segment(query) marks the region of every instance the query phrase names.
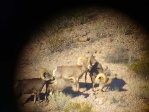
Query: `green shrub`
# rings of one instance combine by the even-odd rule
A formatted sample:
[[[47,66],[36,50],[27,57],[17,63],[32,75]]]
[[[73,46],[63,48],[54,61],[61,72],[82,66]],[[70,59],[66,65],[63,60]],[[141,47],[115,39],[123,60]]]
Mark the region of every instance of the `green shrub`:
[[[65,109],[65,112],[73,112],[71,111],[76,112],[93,112],[92,109],[92,105],[85,102],[79,103],[74,103],[76,102],[70,104],[72,105],[70,107]]]
[[[136,74],[142,77],[143,77],[147,78],[149,75],[149,56],[148,58],[149,54],[149,51],[146,51],[142,53],[140,57],[141,58],[138,58],[135,62],[131,64],[129,68],[130,68],[130,70],[134,71]]]

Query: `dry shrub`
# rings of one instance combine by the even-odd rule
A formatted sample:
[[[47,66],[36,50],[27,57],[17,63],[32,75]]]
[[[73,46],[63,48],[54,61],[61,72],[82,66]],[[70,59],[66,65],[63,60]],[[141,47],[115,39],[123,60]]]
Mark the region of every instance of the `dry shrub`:
[[[71,96],[63,94],[62,92],[58,93],[60,92],[55,92],[53,95],[48,97],[49,101],[49,105],[48,106],[50,111],[64,111],[64,109],[69,107],[70,105]]]
[[[85,102],[79,103],[73,102],[71,96],[69,95],[67,95],[61,92],[59,93],[60,92],[56,92],[51,96],[49,96],[49,100],[48,109],[46,110],[53,112],[53,111],[56,112],[73,112],[71,111],[76,112],[94,112],[90,109],[92,109],[92,105]]]
[[[92,109],[92,105],[85,102],[81,102],[83,103],[72,103],[70,107],[65,109],[65,112],[73,112],[71,111],[76,112],[93,112]]]
[[[115,104],[120,107],[126,107],[127,105],[125,99],[118,95],[117,95],[114,97],[110,98],[110,102],[111,104]]]
[[[142,109],[142,112],[148,112],[149,110],[149,81],[147,80],[143,80],[139,78],[136,79],[138,79],[135,84],[131,84],[130,87],[131,91],[132,89],[135,95],[136,95],[135,98],[139,99],[142,103],[144,105],[141,105]]]
[[[131,90],[132,88],[134,92],[139,98],[144,99],[148,99],[149,101],[149,84],[148,80],[139,80],[141,81],[137,81],[137,83],[133,84],[129,87],[131,87]]]
[[[128,62],[129,56],[128,52],[124,47],[124,46],[120,44],[117,44],[113,47],[115,48],[115,52],[109,53],[105,56],[107,57],[105,57],[108,62],[117,63],[124,63]]]
[[[129,69],[133,71],[139,76],[146,78],[148,78],[149,74],[149,67],[148,69],[149,65],[149,56],[148,58],[149,54],[149,51],[146,51],[142,52],[141,56],[133,63],[130,65]]]

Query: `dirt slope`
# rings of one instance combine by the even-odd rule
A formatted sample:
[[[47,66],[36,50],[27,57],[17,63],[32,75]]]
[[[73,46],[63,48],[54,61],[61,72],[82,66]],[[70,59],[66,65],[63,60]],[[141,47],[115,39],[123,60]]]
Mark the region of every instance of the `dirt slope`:
[[[94,10],[89,9],[90,13],[86,16],[88,19],[85,23],[63,28],[58,29],[54,34],[50,33],[47,36],[43,35],[39,35],[34,39],[22,50],[22,54],[18,62],[18,66],[16,70],[16,75],[15,79],[24,79],[36,77],[39,77],[38,73],[39,69],[43,67],[47,68],[51,72],[56,66],[65,65],[75,65],[78,57],[87,55],[92,54],[96,57],[96,60],[102,64],[103,68],[107,66],[111,73],[111,77],[115,76],[112,74],[117,74],[117,79],[114,86],[113,90],[105,92],[99,92],[95,95],[91,88],[91,81],[88,75],[87,79],[88,85],[88,90],[83,93],[70,93],[73,97],[71,99],[79,103],[83,101],[90,103],[93,107],[93,111],[102,112],[125,112],[123,111],[132,112],[146,112],[149,105],[149,99],[147,90],[148,86],[148,81],[136,77],[134,72],[130,71],[128,65],[136,60],[139,56],[143,47],[142,42],[145,42],[143,37],[145,37],[144,30],[142,30],[140,26],[139,29],[136,24],[131,22],[124,16],[108,10]],[[20,108],[24,111],[34,111],[34,109],[41,111],[49,111],[46,107],[51,106],[44,102],[40,104],[34,104],[30,101]],[[80,81],[81,88],[84,88],[84,75]],[[60,41],[57,40],[55,44],[51,42],[50,38],[59,38]],[[58,45],[56,52],[52,52],[52,45],[56,46]],[[21,100],[21,102],[25,100],[28,96],[24,96]],[[43,88],[42,93],[46,90]],[[68,40],[71,40],[69,44]],[[65,42],[62,45],[61,42]]]

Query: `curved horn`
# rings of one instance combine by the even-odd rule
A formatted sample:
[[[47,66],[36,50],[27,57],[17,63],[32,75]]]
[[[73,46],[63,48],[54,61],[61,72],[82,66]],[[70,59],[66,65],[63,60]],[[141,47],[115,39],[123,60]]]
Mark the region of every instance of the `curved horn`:
[[[70,77],[69,80],[73,80],[74,84],[76,81],[74,77]]]
[[[95,81],[96,83],[98,78],[99,79],[101,76],[104,80],[104,83],[108,82],[107,81],[107,77],[104,73],[100,73],[96,76]]]
[[[46,80],[48,79],[45,79],[44,75],[45,73],[49,73],[47,69],[46,68],[42,68],[39,72],[41,79]]]
[[[81,62],[82,61],[86,61],[88,59],[84,57],[79,57],[77,61],[77,65],[82,65]]]

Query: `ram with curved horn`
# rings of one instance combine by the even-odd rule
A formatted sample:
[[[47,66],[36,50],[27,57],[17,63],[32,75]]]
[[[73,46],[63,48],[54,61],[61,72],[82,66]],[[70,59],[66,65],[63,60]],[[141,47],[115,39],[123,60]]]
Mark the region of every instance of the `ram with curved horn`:
[[[104,73],[107,74],[108,69],[107,71],[108,67],[106,65],[105,71],[103,68],[101,64],[97,61],[93,55],[91,55],[89,61],[90,59],[90,63],[92,67],[91,68],[88,72],[89,72],[92,84],[92,88],[94,92],[95,88],[94,90],[95,80],[96,76],[100,73]],[[78,66],[79,65],[82,65],[81,61],[84,61],[85,59],[85,57],[79,57],[77,61]],[[85,82],[87,88],[86,77],[87,79],[87,71],[85,74]]]
[[[70,77],[69,79],[58,78],[54,78],[56,79],[52,81],[48,84],[47,90],[45,94],[45,99],[46,101],[49,94],[49,92],[51,96],[52,94],[52,93],[57,91],[58,92],[64,92],[62,91],[68,87],[72,87],[73,92],[74,91],[77,91],[77,85],[76,81],[74,77]]]
[[[62,78],[67,80],[71,77],[73,77],[75,79],[77,86],[77,90],[75,91],[79,91],[79,80],[82,76],[84,73],[88,72],[91,68],[90,62],[90,58],[84,58],[84,60],[81,65],[77,65],[67,66],[57,66],[53,71],[53,76],[56,78]]]
[[[40,96],[39,96],[41,91],[43,87],[46,83],[47,81],[51,81],[54,80],[54,77],[48,73],[50,72],[46,71],[48,70],[44,68],[39,71],[40,77],[41,78],[36,78],[28,79],[18,80],[15,85],[14,89],[14,93],[16,93],[16,98],[18,98],[22,96],[24,94],[34,94],[34,104],[36,101],[36,96],[40,102]]]
[[[99,73],[95,79],[95,82],[98,82],[96,81],[102,77],[104,79],[103,82],[102,81],[99,85],[99,89],[97,90],[102,90],[100,91],[104,92],[103,89],[106,88],[105,91],[109,88],[109,86],[112,82],[114,79],[115,78],[107,78],[107,76],[103,73]]]

